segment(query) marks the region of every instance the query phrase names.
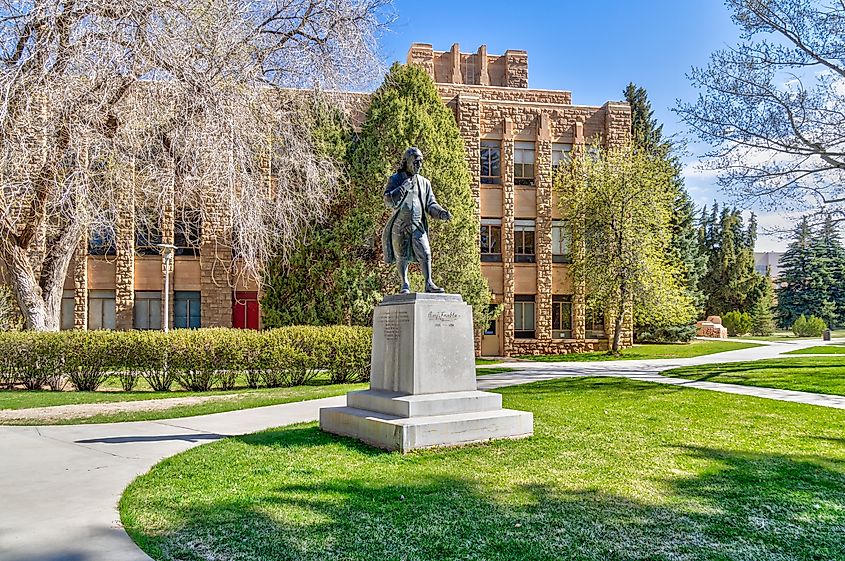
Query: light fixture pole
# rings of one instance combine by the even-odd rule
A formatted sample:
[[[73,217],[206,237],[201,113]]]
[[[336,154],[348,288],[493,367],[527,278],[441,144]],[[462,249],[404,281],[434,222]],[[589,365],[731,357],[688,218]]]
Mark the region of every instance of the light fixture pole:
[[[165,333],[169,332],[169,320],[170,314],[169,297],[170,289],[169,285],[170,271],[174,255],[175,246],[171,244],[156,244],[161,249],[164,269],[164,306],[163,329]]]

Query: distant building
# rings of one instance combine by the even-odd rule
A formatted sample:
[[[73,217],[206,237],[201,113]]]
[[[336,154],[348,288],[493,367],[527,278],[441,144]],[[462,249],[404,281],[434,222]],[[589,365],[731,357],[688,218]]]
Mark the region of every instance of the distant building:
[[[780,261],[784,254],[783,252],[754,252],[755,266],[755,271],[761,274],[765,275],[768,269],[770,272],[771,277],[774,281],[780,274],[781,270]]]

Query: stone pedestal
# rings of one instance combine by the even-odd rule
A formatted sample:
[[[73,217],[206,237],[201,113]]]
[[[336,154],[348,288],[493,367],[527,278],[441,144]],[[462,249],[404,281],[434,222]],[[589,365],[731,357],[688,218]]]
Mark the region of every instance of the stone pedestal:
[[[359,439],[378,448],[406,452],[420,448],[458,445],[500,438],[516,438],[533,435],[533,415],[528,412],[502,409],[500,394],[477,391],[476,385],[471,307],[463,302],[460,295],[414,293],[387,296],[374,312],[371,375],[371,389],[347,393],[347,406],[320,409],[320,426],[322,430]]]

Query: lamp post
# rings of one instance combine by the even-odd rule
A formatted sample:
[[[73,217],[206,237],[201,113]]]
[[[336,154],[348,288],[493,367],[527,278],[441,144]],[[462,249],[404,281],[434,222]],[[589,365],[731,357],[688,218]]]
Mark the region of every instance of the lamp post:
[[[169,294],[170,290],[169,283],[170,271],[174,255],[175,246],[171,244],[156,244],[161,249],[164,269],[164,306],[163,329],[165,333],[169,332]]]

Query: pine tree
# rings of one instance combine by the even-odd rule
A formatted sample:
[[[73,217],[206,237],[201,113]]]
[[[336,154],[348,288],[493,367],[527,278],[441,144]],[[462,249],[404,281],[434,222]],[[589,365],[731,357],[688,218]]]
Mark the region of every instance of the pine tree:
[[[835,223],[828,213],[815,239],[814,248],[815,258],[817,265],[824,269],[826,278],[829,283],[827,294],[828,300],[832,301],[834,309],[832,314],[828,317],[820,315],[831,327],[839,327],[845,325],[845,252]]]
[[[656,119],[646,89],[630,83],[624,91],[625,98],[632,108],[632,122],[631,129],[633,146],[639,150],[643,150],[651,156],[664,161],[671,171],[670,182],[674,200],[669,234],[670,242],[667,246],[667,259],[679,264],[680,283],[686,294],[699,309],[703,306],[704,298],[699,286],[701,278],[706,271],[706,258],[700,250],[699,235],[695,219],[695,207],[684,185],[680,162],[673,152],[675,147],[671,141],[663,137],[663,127]],[[641,324],[635,326],[636,333],[678,333],[682,331],[680,324],[662,325],[649,325]],[[648,315],[635,313],[635,317],[642,318]],[[674,335],[665,339],[677,339]]]
[[[756,217],[752,216],[748,228],[744,227],[741,214],[738,210],[725,207],[720,209],[715,203],[704,221],[704,241],[702,249],[708,256],[708,269],[700,284],[705,295],[707,315],[721,315],[730,311],[750,312],[765,291],[766,278],[755,271],[753,251],[756,240]]]
[[[767,336],[772,334],[775,328],[774,317],[772,312],[773,298],[772,283],[768,272],[766,278],[766,283],[762,285],[763,290],[761,296],[753,306],[750,313],[752,319],[751,334],[758,336]]]
[[[814,258],[812,244],[812,232],[806,217],[800,221],[784,254],[780,259],[781,271],[778,281],[780,285],[777,291],[777,316],[781,327],[789,327],[802,315],[811,315],[814,311],[812,288],[812,271]]]

